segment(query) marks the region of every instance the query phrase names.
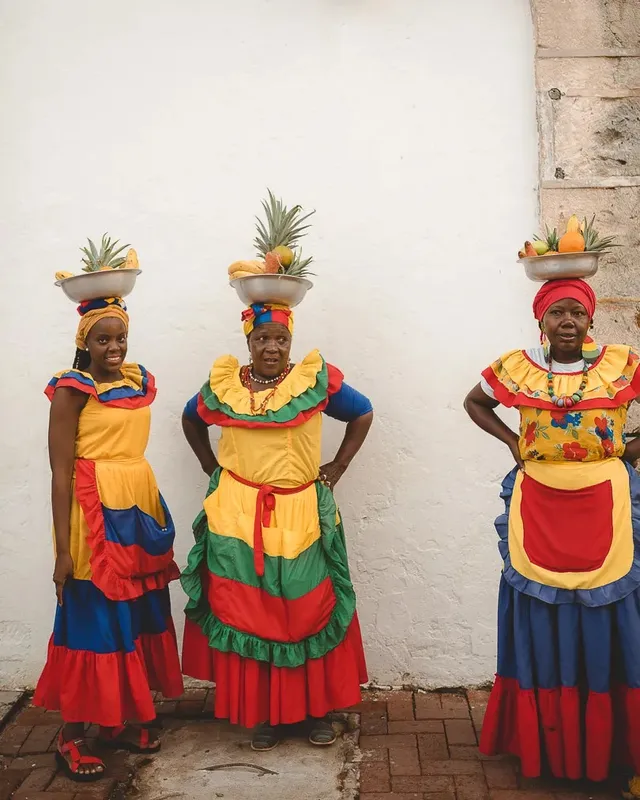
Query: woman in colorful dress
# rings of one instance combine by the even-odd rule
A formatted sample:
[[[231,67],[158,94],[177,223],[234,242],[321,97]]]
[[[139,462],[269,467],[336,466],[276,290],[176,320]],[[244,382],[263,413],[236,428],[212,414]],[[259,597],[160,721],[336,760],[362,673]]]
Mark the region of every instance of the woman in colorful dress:
[[[356,609],[356,599],[349,573],[344,533],[332,491],[365,440],[374,416],[369,400],[343,382],[343,375],[314,351],[293,367],[289,360],[294,314],[284,306],[255,304],[242,315],[251,357],[249,366],[242,367],[232,355],[217,359],[201,392],[188,402],[182,419],[185,436],[211,482],[204,507],[194,524],[195,542],[181,583],[189,598],[183,650],[184,674],[216,683],[215,715],[254,730],[252,748],[265,751],[277,746],[281,733],[279,726],[309,720],[309,740],[319,746],[335,742],[335,733],[325,717],[329,711],[359,703],[360,685],[368,680]],[[320,467],[322,413],[347,423],[345,437],[333,461]],[[213,425],[222,427],[216,458],[211,447],[207,427]]]
[[[45,390],[50,400],[49,449],[52,474],[52,500],[56,554],[54,580],[58,604],[47,661],[35,693],[34,704],[60,712],[64,722],[56,750],[59,763],[73,781],[95,781],[105,773],[104,761],[90,753],[85,740],[85,725],[100,725],[100,740],[104,745],[139,752],[155,752],[161,744],[148,727],[130,723],[150,723],[155,717],[152,690],[174,698],[182,693],[182,678],[170,607],[168,583],[180,576],[173,559],[174,526],[145,455],[150,426],[150,406],[156,395],[154,377],[140,365],[125,362],[129,319],[122,299],[92,300],[78,307],[81,318],[76,339],[77,353],[73,368],[56,375]]]
[[[639,357],[629,346],[615,345],[600,348],[588,336],[597,301],[591,288],[582,280],[555,280],[542,285],[532,308],[542,331],[543,347],[508,352],[484,371],[482,381],[469,394],[464,405],[475,424],[509,446],[517,465],[501,485],[506,512],[496,520],[504,566],[499,590],[498,667],[483,726],[480,748],[484,754],[510,753],[519,757],[523,776],[538,777],[545,757],[553,777],[602,781],[618,761],[640,774],[640,480],[630,464],[640,458],[640,439],[625,443],[624,430],[628,406],[640,393]],[[498,404],[519,409],[520,433],[514,433],[494,412]],[[640,779],[631,780],[629,791],[640,797]]]

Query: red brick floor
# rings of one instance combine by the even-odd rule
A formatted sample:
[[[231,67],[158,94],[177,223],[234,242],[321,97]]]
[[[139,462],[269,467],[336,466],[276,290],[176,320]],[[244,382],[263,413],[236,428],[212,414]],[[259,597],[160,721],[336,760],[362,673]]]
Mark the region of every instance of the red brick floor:
[[[357,709],[360,713],[360,746],[362,753],[360,776],[360,800],[585,800],[596,797],[600,800],[619,796],[614,787],[564,781],[523,779],[518,772],[518,760],[506,757],[487,758],[478,752],[477,743],[488,698],[487,691],[472,691],[457,693],[415,693],[410,691],[370,692]]]
[[[547,780],[526,780],[519,775],[517,761],[506,757],[489,759],[478,754],[477,741],[488,696],[483,690],[463,693],[414,693],[410,691],[368,691],[357,710],[360,716],[360,800],[585,800],[596,797],[600,800],[617,796],[614,788]],[[104,754],[109,776],[97,783],[84,786],[71,782],[57,771],[53,753],[61,722],[57,714],[25,705],[14,711],[0,732],[0,800],[103,800],[126,797],[126,787],[139,761],[123,753]],[[193,688],[178,701],[162,701],[157,704],[158,714],[188,719],[212,717],[213,691]]]

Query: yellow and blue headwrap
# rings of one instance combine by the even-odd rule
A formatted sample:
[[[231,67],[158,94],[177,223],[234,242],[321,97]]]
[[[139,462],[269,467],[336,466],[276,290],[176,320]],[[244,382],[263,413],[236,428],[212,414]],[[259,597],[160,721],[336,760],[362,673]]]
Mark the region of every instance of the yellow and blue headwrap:
[[[77,309],[81,317],[76,334],[76,347],[81,350],[86,349],[86,337],[93,326],[102,319],[109,317],[114,317],[122,320],[127,330],[129,326],[129,317],[127,313],[126,306],[122,298],[112,297],[114,298],[95,299],[82,302]]]
[[[242,313],[243,328],[245,336],[249,336],[254,329],[260,325],[271,323],[281,324],[286,327],[291,335],[293,334],[294,324],[293,312],[289,307],[282,305],[272,304],[254,303]]]

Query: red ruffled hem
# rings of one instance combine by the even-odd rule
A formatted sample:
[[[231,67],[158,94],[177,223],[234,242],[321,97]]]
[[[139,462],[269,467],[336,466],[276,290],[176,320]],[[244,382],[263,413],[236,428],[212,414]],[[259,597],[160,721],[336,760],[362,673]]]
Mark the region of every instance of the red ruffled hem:
[[[151,691],[160,691],[166,697],[178,697],[184,692],[174,629],[172,623],[166,632],[159,634],[142,634],[136,642],[136,650],[131,652],[96,653],[85,650],[74,650],[54,645],[52,637],[49,644],[47,661],[37,686],[33,703],[52,711],[59,711],[64,721],[68,723],[80,722],[109,727],[119,726],[127,721],[148,722],[156,717]]]
[[[577,687],[521,690],[517,680],[497,676],[489,701],[484,721],[480,743],[480,752],[489,756],[508,754],[519,757],[523,776],[529,778],[540,777],[542,755],[544,751],[552,774],[557,778],[605,780],[608,776],[612,760],[631,767],[640,775],[640,689],[618,686],[613,694],[590,692],[583,699]]]
[[[225,653],[213,650],[199,627],[191,621],[186,620],[183,648],[183,672],[191,677],[216,683],[214,715],[249,729],[267,721],[272,725],[297,723],[309,717],[323,717],[330,711],[355,705],[361,701],[361,687],[368,679],[359,623],[356,614],[344,639],[337,647],[321,658],[308,660],[304,665],[294,668],[276,667],[268,663],[242,657],[234,653]]]

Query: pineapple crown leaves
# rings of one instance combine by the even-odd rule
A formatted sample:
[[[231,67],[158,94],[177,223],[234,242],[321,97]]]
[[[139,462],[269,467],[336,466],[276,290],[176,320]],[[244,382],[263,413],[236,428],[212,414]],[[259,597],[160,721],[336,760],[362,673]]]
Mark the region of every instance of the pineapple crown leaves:
[[[300,248],[298,252],[295,253],[293,261],[287,269],[281,268],[284,274],[296,277],[304,277],[308,275],[315,275],[308,268],[313,261],[313,257],[302,258],[302,248]]]
[[[105,268],[117,269],[125,263],[126,258],[118,255],[131,245],[126,244],[116,249],[119,240],[112,241],[106,232],[102,237],[100,249],[99,252],[91,239],[87,239],[89,246],[80,248],[86,257],[82,259],[84,264],[83,271],[88,272],[93,272]]]
[[[545,226],[545,235],[534,235],[534,240],[546,242],[550,250],[557,251],[559,242],[559,238],[558,232],[556,227],[552,231],[546,223]]]
[[[254,242],[258,255],[263,258],[277,247],[282,246],[294,249],[311,225],[306,222],[315,212],[315,210],[303,215],[302,206],[296,205],[289,209],[283,204],[282,200],[276,198],[272,191],[268,189],[268,199],[261,201],[265,213],[266,223],[256,216],[257,235]],[[300,253],[295,253],[293,263],[287,268],[282,268],[284,274],[300,276],[308,272],[307,267],[312,261],[311,257],[303,260]]]
[[[621,246],[615,242],[615,236],[600,237],[598,232],[594,227],[595,213],[589,222],[586,217],[581,226],[581,231],[585,241],[585,251],[591,252],[598,251],[602,251],[611,247]]]

